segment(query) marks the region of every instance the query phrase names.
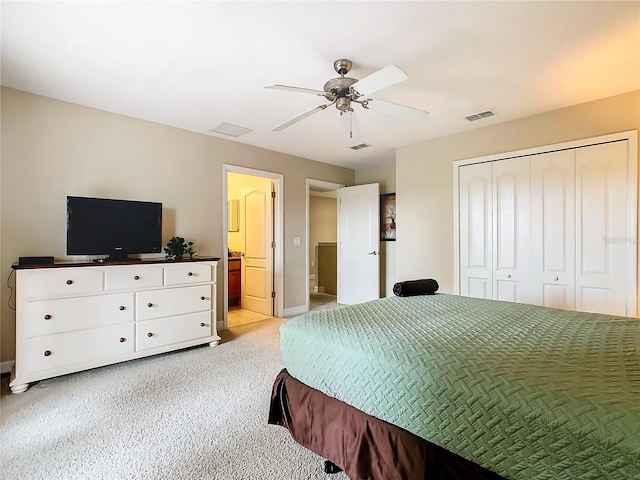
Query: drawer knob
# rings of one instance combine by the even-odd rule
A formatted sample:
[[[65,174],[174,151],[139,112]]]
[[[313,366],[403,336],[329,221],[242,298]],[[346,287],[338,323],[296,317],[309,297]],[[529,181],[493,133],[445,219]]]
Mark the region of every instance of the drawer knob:
[[[120,307],[119,305],[119,310],[122,311],[123,311],[127,308],[126,307],[121,305]]]
[[[154,306],[153,305],[152,303],[148,303],[147,306],[148,307],[150,308]]]
[[[119,340],[120,342],[121,343],[122,343],[126,341],[126,338],[122,337],[121,336]]]
[[[559,279],[559,278],[557,275],[555,278],[554,276],[554,281],[558,281]]]
[[[200,323],[201,328],[202,327],[205,327],[207,325],[204,323]]]
[[[135,280],[139,280],[141,278],[137,275],[136,275],[132,278]]]
[[[49,320],[53,317],[49,314],[45,314],[47,315],[44,315],[44,319],[47,320]]]
[[[152,337],[154,335],[152,334],[154,333],[151,332],[147,333],[147,335],[148,337]]]
[[[68,280],[67,279],[66,284],[69,285],[73,284],[73,280]]]
[[[207,297],[202,296],[201,295],[200,300],[204,301],[206,298]]]
[[[192,272],[188,272],[187,275],[189,276],[193,276],[193,273]]]
[[[50,356],[52,352],[50,350],[46,350],[45,352],[44,350],[44,356],[48,357],[49,356]]]

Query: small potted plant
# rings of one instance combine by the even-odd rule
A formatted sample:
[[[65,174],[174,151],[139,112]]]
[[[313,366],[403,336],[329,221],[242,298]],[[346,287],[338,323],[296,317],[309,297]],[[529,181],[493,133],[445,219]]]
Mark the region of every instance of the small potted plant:
[[[182,259],[185,254],[191,259],[197,254],[193,246],[193,242],[185,240],[183,237],[175,236],[168,241],[166,246],[164,249],[166,259],[175,260]]]

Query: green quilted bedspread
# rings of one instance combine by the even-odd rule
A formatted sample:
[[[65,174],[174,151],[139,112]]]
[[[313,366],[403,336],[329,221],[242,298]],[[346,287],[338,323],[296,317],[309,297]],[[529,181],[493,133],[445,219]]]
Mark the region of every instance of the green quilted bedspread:
[[[290,374],[306,384],[378,418],[399,426],[510,479],[640,479],[640,320],[448,295],[411,297],[392,297],[333,310],[312,312],[292,319],[281,326],[281,347],[284,363]]]

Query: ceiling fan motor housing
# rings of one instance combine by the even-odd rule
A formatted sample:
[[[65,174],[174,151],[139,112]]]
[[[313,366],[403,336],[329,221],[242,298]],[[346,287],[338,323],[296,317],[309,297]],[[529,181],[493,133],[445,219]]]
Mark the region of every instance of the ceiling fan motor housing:
[[[348,77],[340,77],[332,79],[325,83],[324,88],[326,98],[331,101],[335,101],[336,108],[340,111],[353,111],[350,104],[353,97],[353,93],[351,86],[359,80]]]

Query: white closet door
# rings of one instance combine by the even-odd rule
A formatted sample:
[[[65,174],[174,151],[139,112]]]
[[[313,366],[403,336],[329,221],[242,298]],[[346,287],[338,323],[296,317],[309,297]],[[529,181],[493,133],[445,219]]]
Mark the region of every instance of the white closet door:
[[[627,227],[627,141],[620,141],[576,149],[576,259],[576,310],[621,315],[634,315],[636,312],[627,312],[626,304],[627,298],[627,252],[628,242],[635,242],[635,238],[628,238]]]
[[[481,298],[492,298],[493,271],[492,260],[493,249],[492,244],[492,167],[490,162],[459,167],[459,204],[460,214],[459,218],[460,240],[459,246],[460,272],[460,295]]]
[[[575,198],[574,149],[534,155],[530,158],[531,183],[531,268],[530,277],[532,281],[533,297],[530,303],[556,308],[575,310]]]
[[[499,300],[523,303],[531,303],[531,294],[530,279],[528,275],[530,246],[530,207],[529,160],[521,158],[516,158],[493,163],[493,218],[495,223],[493,231],[494,236],[493,240],[494,252],[493,298]]]

